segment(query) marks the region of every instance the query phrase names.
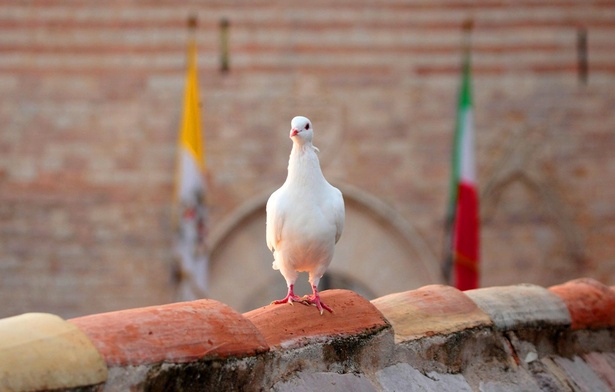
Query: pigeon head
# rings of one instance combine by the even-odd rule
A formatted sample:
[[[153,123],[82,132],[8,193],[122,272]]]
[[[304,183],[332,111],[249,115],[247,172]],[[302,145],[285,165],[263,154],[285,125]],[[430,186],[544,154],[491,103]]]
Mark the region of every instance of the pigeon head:
[[[306,142],[311,142],[313,137],[313,132],[312,125],[309,119],[305,117],[301,116],[297,116],[292,119],[291,124],[290,137],[294,142],[298,142],[302,144]]]

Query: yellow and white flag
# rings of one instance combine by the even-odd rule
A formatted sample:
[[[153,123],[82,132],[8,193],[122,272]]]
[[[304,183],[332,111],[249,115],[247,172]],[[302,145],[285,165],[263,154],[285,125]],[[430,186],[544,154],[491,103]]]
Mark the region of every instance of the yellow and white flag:
[[[183,114],[179,131],[176,186],[175,195],[177,207],[177,250],[180,261],[180,286],[178,292],[178,300],[192,300],[205,297],[207,292],[208,257],[205,247],[206,223],[207,210],[205,201],[206,185],[206,169],[203,137],[201,127],[200,107],[198,87],[196,43],[193,38],[189,44],[186,81]]]

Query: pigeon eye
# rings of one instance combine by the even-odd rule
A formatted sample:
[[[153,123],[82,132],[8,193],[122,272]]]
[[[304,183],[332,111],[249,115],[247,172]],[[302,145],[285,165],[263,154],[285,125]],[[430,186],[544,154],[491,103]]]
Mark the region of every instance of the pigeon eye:
[[[310,126],[309,122],[307,125],[306,123],[305,129],[308,130],[309,130]]]

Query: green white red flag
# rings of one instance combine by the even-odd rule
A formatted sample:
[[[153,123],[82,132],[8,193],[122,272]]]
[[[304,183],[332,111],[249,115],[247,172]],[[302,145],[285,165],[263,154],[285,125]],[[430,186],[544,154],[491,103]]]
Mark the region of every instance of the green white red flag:
[[[451,189],[448,220],[447,224],[450,231],[450,262],[452,266],[452,283],[460,290],[476,289],[479,285],[479,219],[478,196],[476,180],[475,150],[474,152],[475,139],[472,103],[470,53],[468,44],[464,56],[461,87],[460,91],[454,142],[452,164]]]

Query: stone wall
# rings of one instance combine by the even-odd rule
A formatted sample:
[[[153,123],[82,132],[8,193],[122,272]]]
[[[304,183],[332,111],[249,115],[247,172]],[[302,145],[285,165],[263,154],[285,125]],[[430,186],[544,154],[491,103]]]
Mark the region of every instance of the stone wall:
[[[314,307],[302,305],[270,305],[241,314],[224,304],[211,299],[89,315],[65,321],[51,314],[29,314],[0,319],[0,389],[10,391],[201,391],[205,390],[280,391],[527,391],[613,391],[615,385],[615,290],[590,279],[579,279],[545,289],[535,285],[493,287],[462,292],[449,286],[433,285],[380,297],[370,302],[352,291],[330,290],[322,293],[323,300],[335,310],[321,316]]]
[[[290,118],[298,113],[312,118],[325,175],[334,183],[353,187],[387,205],[425,244],[435,264],[441,259],[451,144],[459,77],[461,26],[469,17],[474,21],[473,51],[478,173],[481,196],[483,286],[528,282],[546,286],[585,275],[610,284],[615,283],[615,189],[608,180],[615,177],[615,111],[614,2],[579,3],[561,0],[544,3],[525,1],[400,1],[285,2],[155,1],[125,2],[65,1],[45,2],[0,1],[0,287],[2,317],[37,310],[67,317],[170,302],[174,297],[172,203],[175,145],[181,108],[188,15],[197,14],[200,81],[210,183],[210,233],[216,233],[249,198],[270,193],[284,181],[289,144],[287,137]],[[219,71],[219,24],[224,17],[230,21],[230,71]],[[579,27],[588,31],[588,82],[578,79],[577,38]],[[368,280],[356,283],[374,292]],[[252,248],[247,248],[241,260],[251,257]],[[271,259],[256,261],[268,269]]]

